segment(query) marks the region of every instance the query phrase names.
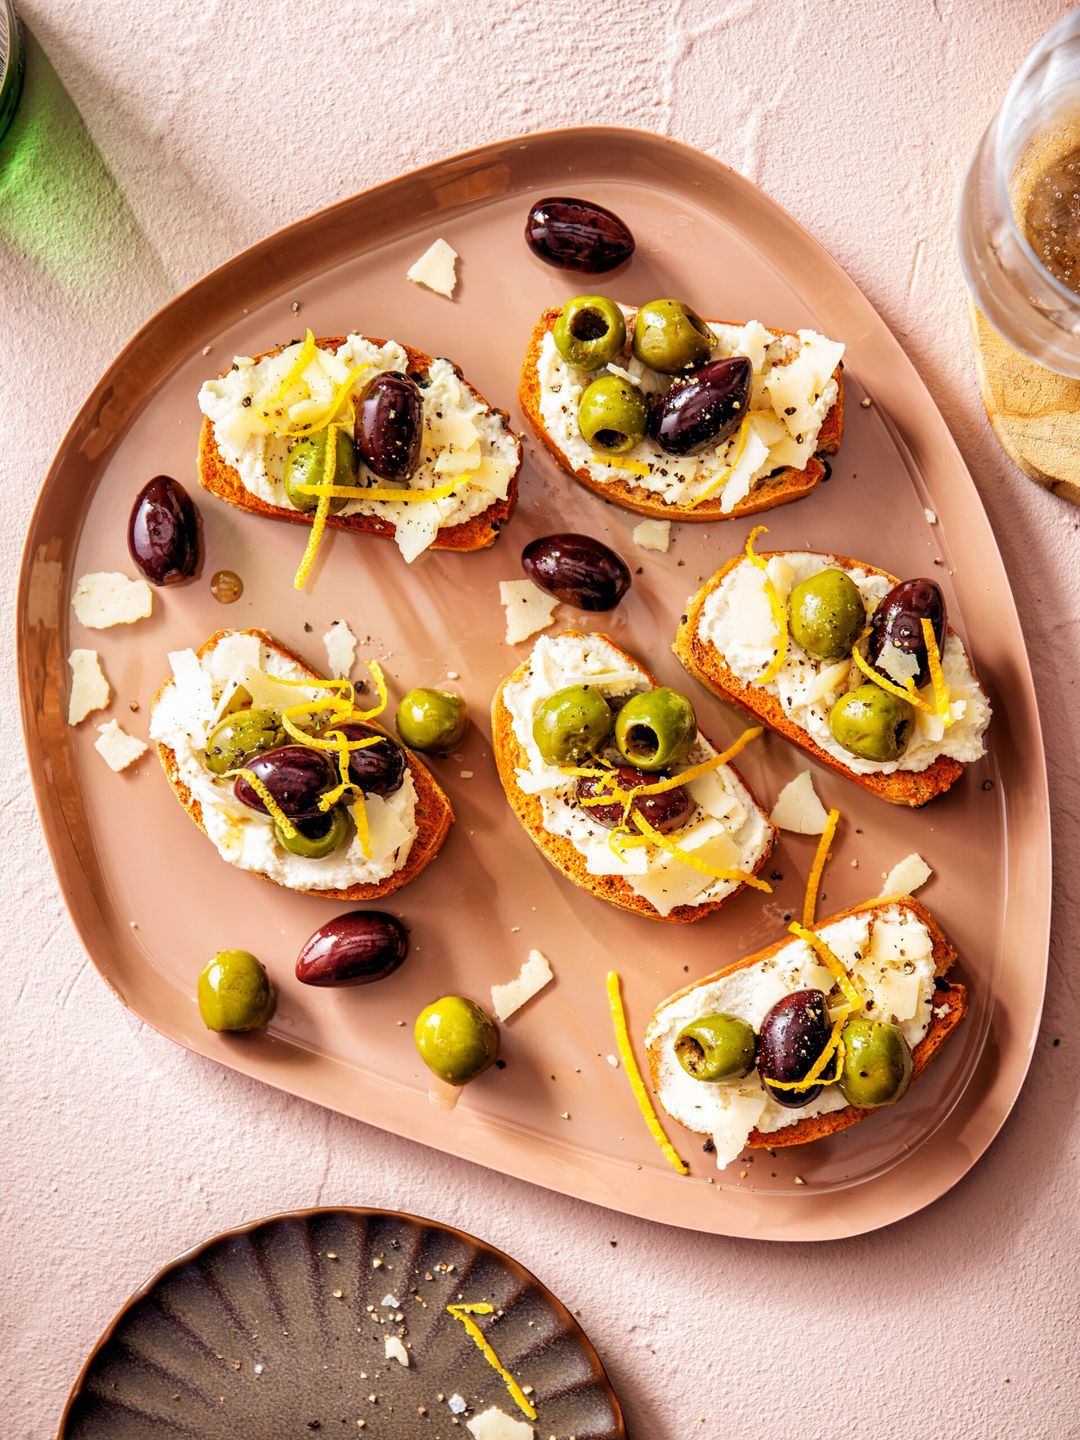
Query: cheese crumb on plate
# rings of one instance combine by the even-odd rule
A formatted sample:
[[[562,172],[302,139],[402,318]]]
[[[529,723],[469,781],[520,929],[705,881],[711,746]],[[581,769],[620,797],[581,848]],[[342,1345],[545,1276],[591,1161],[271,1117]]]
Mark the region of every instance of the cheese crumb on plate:
[[[508,983],[491,986],[492,1006],[499,1021],[505,1021],[550,983],[554,977],[549,961],[539,950],[531,949],[517,977]]]
[[[930,879],[934,871],[917,852],[912,852],[896,864],[884,879],[883,887],[880,893],[881,897],[904,894],[912,894]]]
[[[407,272],[407,279],[447,298],[452,298],[456,283],[456,271],[457,253],[441,236],[432,243]]]
[[[122,730],[117,721],[112,720],[97,727],[99,736],[94,747],[114,772],[121,772],[141,757],[148,749],[146,743]]]
[[[129,624],[151,615],[153,603],[151,587],[143,580],[132,580],[119,572],[91,572],[78,579],[71,603],[78,620],[86,628],[101,629],[120,624]]]
[[[666,553],[669,549],[671,521],[647,519],[636,525],[632,533],[633,542],[641,548]]]
[[[73,726],[78,724],[94,711],[106,709],[110,703],[111,693],[110,687],[101,667],[100,658],[96,651],[88,649],[75,649],[67,659],[72,672],[72,681],[68,710],[68,724]]]
[[[810,771],[803,771],[785,785],[777,799],[770,816],[772,824],[782,829],[795,833],[817,835],[823,833],[828,818],[827,813],[814,788]]]
[[[542,591],[529,580],[500,581],[500,602],[506,610],[506,643],[515,645],[552,625],[553,613],[558,602],[556,598]]]
[[[328,658],[330,674],[334,677],[348,677],[355,661],[357,639],[346,622],[339,619],[334,622],[322,637]]]
[[[466,1422],[466,1427],[475,1440],[534,1440],[535,1430],[531,1424],[508,1415],[495,1406],[491,1407]]]
[[[386,1359],[396,1359],[404,1367],[408,1368],[410,1363],[408,1353],[401,1339],[395,1335],[385,1336],[384,1346]]]

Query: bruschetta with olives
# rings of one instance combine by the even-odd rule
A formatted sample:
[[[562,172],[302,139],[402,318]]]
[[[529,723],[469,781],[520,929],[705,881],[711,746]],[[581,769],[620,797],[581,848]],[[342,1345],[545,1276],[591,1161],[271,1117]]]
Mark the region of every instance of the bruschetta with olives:
[[[967,988],[946,978],[957,952],[927,910],[910,896],[897,896],[848,910],[807,929],[795,924],[782,940],[676,992],[659,1005],[647,1029],[645,1041],[653,1089],[673,1120],[712,1139],[721,1170],[748,1148],[775,1148],[811,1142],[852,1126],[878,1109],[897,1103],[965,1017]]]
[[[493,700],[493,748],[500,778],[514,812],[546,859],[583,890],[650,919],[686,923],[712,913],[747,886],[769,890],[759,873],[773,846],[776,831],[729,759],[759,731],[749,731],[723,753],[700,732],[692,703],[677,691],[657,685],[650,673],[604,635],[572,632],[538,639],[530,656],[500,686]]]
[[[792,333],[767,328],[756,320],[740,324],[704,320],[684,302],[662,298],[635,309],[602,296],[583,295],[542,314],[532,333],[521,376],[519,401],[537,436],[570,475],[595,493],[631,511],[659,519],[704,522],[743,516],[796,500],[811,492],[828,473],[826,457],[838,451],[843,431],[843,345],[808,329]]]
[[[689,673],[720,697],[733,702],[826,765],[890,803],[919,807],[950,788],[968,765],[982,757],[992,709],[962,641],[948,624],[945,598],[938,583],[925,577],[903,581],[883,570],[850,557],[803,551],[753,552],[754,531],[744,553],[729,561],[692,597],[677,633],[674,650]]]
[[[492,408],[449,359],[433,357],[405,344],[353,334],[316,340],[309,331],[305,338],[254,357],[237,357],[227,372],[202,384],[198,399],[204,418],[200,435],[198,469],[203,488],[248,512],[310,526],[320,516],[327,527],[393,538],[407,562],[430,548],[473,552],[491,545],[513,512],[522,450],[504,412]]]
[[[303,660],[264,631],[221,630],[198,649],[170,653],[171,676],[158,691],[152,705],[150,732],[166,775],[180,803],[228,863],[290,889],[334,900],[365,901],[386,896],[415,878],[437,854],[454,819],[450,802],[427,769],[374,721],[386,701],[380,672],[373,666],[380,701],[365,709],[347,681],[326,681]]]

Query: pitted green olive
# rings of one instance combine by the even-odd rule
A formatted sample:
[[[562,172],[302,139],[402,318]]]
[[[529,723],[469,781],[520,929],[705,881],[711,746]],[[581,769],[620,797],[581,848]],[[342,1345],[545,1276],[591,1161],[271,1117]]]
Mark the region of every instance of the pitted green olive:
[[[685,373],[703,364],[709,358],[716,337],[704,320],[683,302],[672,299],[661,299],[644,304],[635,317],[632,346],[634,357],[653,370],[668,374]]]
[[[788,600],[792,636],[802,649],[813,658],[823,661],[837,661],[849,655],[866,622],[866,613],[858,587],[847,573],[835,568],[827,568],[794,586]]]
[[[726,1013],[718,1013],[701,1017],[684,1026],[676,1039],[674,1049],[682,1068],[696,1080],[711,1082],[745,1077],[753,1067],[756,1051],[756,1038],[752,1027],[740,1018]]]
[[[284,486],[287,498],[294,508],[305,513],[314,512],[318,504],[319,496],[300,492],[298,486],[324,483],[326,470],[326,453],[328,430],[324,429],[293,442],[287,456],[284,473]],[[344,429],[338,428],[336,432],[336,458],[332,483],[338,485],[355,485],[357,477],[357,459],[353,440]],[[330,513],[338,513],[348,502],[347,497],[331,497],[329,504]]]
[[[866,683],[840,696],[831,709],[829,716],[830,730],[835,740],[848,752],[867,760],[885,762],[897,759],[903,752],[911,731],[914,715],[914,709],[907,701],[892,695],[873,683]]]
[[[499,1034],[497,1026],[478,1004],[462,996],[445,996],[425,1008],[416,1019],[414,1030],[415,1043],[421,1058],[433,1073],[451,1085],[460,1086],[466,1084],[492,1065],[499,1055]]]
[[[903,1096],[911,1081],[913,1065],[911,1052],[903,1033],[895,1024],[864,1019],[848,1021],[842,1030],[844,1057],[839,1081],[840,1087],[849,1103],[859,1108],[872,1108],[893,1104]]]
[[[612,455],[627,453],[645,434],[647,419],[647,406],[641,391],[623,377],[608,373],[594,380],[586,389],[579,404],[578,421],[581,435],[596,451]]]
[[[264,1027],[274,1011],[274,992],[265,969],[255,956],[242,950],[226,950],[216,954],[200,973],[197,986],[197,997],[200,1014],[207,1028],[217,1031],[246,1031]]]
[[[428,753],[444,754],[459,744],[465,735],[469,722],[466,704],[462,697],[454,693],[428,688],[410,690],[403,698],[397,710],[395,723],[400,737],[410,749]]]
[[[291,854],[311,859],[323,859],[335,853],[345,842],[349,833],[348,821],[343,806],[335,805],[327,812],[312,818],[293,822],[294,834],[290,836],[284,832],[279,824],[275,824],[275,837],[279,845]]]
[[[697,737],[697,722],[693,705],[687,697],[670,688],[662,687],[633,697],[620,710],[615,720],[615,740],[619,751],[628,762],[643,770],[657,771],[686,760]]]
[[[544,760],[551,765],[572,765],[597,753],[611,735],[614,723],[612,712],[605,698],[595,686],[575,685],[556,691],[542,702],[535,711],[532,728],[533,737]]]
[[[247,764],[250,759],[283,743],[284,736],[275,713],[267,708],[249,708],[229,713],[216,724],[208,737],[205,760],[208,770],[217,775],[224,775]]]
[[[584,370],[598,369],[614,360],[623,349],[626,339],[626,326],[623,313],[615,302],[604,296],[580,295],[568,302],[561,312],[553,330],[554,343],[563,359],[573,367]]]

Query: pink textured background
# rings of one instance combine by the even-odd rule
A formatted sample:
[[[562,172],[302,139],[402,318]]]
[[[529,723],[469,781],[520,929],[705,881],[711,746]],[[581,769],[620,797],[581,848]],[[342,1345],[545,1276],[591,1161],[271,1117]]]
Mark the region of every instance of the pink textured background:
[[[161,303],[233,252],[297,216],[415,165],[505,134],[568,123],[618,122],[666,132],[715,154],[770,190],[838,257],[896,331],[934,392],[979,484],[1010,570],[1038,678],[1052,773],[1058,880],[1051,976],[1043,1033],[1029,1082],[1004,1133],[973,1174],[935,1207],[889,1231],[830,1246],[776,1246],[696,1237],[556,1198],[266,1090],[171,1046],[118,1006],[81,952],[58,895],[24,777],[10,649],[3,654],[0,881],[6,925],[4,999],[0,1430],[5,1438],[49,1436],[81,1358],[125,1295],[171,1255],[219,1228],[286,1207],[332,1202],[396,1205],[457,1223],[514,1252],[575,1308],[604,1355],[637,1437],[831,1440],[839,1433],[909,1440],[1031,1440],[1077,1434],[1076,1321],[1077,865],[1080,858],[1077,697],[1080,512],[1032,487],[997,449],[978,402],[953,235],[955,195],[968,155],[1023,54],[1065,7],[1047,0],[870,0],[842,8],[822,0],[643,3],[639,0],[369,5],[193,0],[30,0],[22,9],[32,36],[18,165],[0,148],[0,490],[5,500],[0,579],[11,615],[20,545],[40,477],[78,404],[120,344]],[[24,163],[40,139],[42,162]]]

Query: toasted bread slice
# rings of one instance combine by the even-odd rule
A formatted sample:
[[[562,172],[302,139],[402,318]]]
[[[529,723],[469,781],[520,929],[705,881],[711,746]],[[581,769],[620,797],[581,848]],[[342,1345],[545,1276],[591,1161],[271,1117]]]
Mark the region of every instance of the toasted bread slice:
[[[338,901],[366,902],[387,896],[410,882],[434,859],[447,835],[454,817],[450,801],[429,771],[406,749],[402,747],[417,793],[416,820],[418,833],[405,864],[388,877],[376,883],[358,884],[336,889],[306,889],[295,892]],[[201,804],[180,776],[175,751],[159,741],[155,743],[163,769],[177,798],[195,824],[206,834]],[[324,678],[301,657],[263,630],[249,629],[242,633],[257,636],[261,643],[299,666],[313,679]],[[211,651],[221,639],[234,631],[218,630],[195,652],[201,658]],[[171,681],[165,682],[156,693],[151,708],[151,717],[157,702]],[[260,871],[251,871],[272,883],[291,888],[275,878]]]
[[[225,461],[219,450],[211,420],[204,416],[199,438],[198,477],[203,488],[236,507],[250,513],[310,526],[313,515],[266,502],[245,487],[236,469]],[[495,502],[481,513],[461,523],[441,529],[430,548],[466,552],[476,551],[491,546],[513,513],[518,493],[518,475],[522,455],[520,439],[509,430],[509,415],[503,410],[494,410],[455,365],[455,373],[481,404],[501,416],[516,443],[517,465],[509,484],[506,498]],[[396,526],[380,516],[355,513],[327,516],[326,525],[331,528],[393,539]],[[433,362],[433,357],[399,341],[407,355],[410,372],[423,373]],[[345,336],[317,339],[319,349],[336,349],[345,343]],[[253,358],[260,360],[278,353],[285,346],[278,346]],[[385,345],[386,340],[366,336],[374,345]]]
[[[587,873],[585,858],[567,838],[550,833],[543,827],[541,798],[522,791],[517,782],[517,770],[527,765],[527,758],[514,733],[511,714],[501,698],[505,686],[523,677],[528,664],[526,659],[497,688],[492,704],[493,752],[501,782],[512,807],[530,837],[547,860],[582,889],[621,908],[654,920],[682,923],[694,922],[721,908],[747,887],[742,883],[723,898],[696,905],[678,905],[665,916],[661,915],[649,901],[637,894],[621,876],[598,876]],[[734,766],[730,766],[768,827],[769,839],[751,872],[757,874],[768,860],[777,833],[744,778]],[[599,635],[651,684],[656,685],[655,677],[605,635]],[[578,635],[573,631],[565,631],[566,635]]]
[[[735,565],[744,559],[741,553],[727,562],[691,599],[676,634],[673,650],[689,673],[719,697],[737,705],[826,766],[890,803],[918,808],[948,790],[963,773],[963,763],[942,754],[922,772],[897,770],[890,773],[858,773],[818,745],[806,731],[791,722],[777,698],[762,687],[741,680],[729,667],[714,645],[702,638],[697,628],[705,602]],[[849,557],[828,554],[826,558],[844,568],[856,567],[896,584],[897,578],[877,567]],[[758,552],[763,561],[784,551]],[[949,625],[948,634],[956,634]]]
[[[933,943],[933,956],[937,981],[932,1018],[927,1032],[912,1052],[912,1079],[917,1078],[963,1020],[967,1009],[967,990],[963,984],[944,980],[958,954],[946,935],[926,908],[910,896],[895,896],[848,909],[814,924],[814,932],[851,915],[898,905],[914,913],[929,930]],[[779,1130],[763,1133],[754,1128],[746,1143],[747,1147],[772,1149],[808,1143],[846,1129],[873,1114],[873,1110],[848,1105],[842,1109],[825,1114],[803,1118]],[[792,941],[787,934],[783,939],[681,989],[670,996],[658,1008],[730,974],[770,958]],[[659,1099],[659,1041],[655,1040],[648,1046],[647,1055],[653,1089]]]
[[[575,467],[545,425],[541,411],[541,390],[538,367],[544,337],[553,329],[561,311],[554,307],[543,312],[531,335],[522,370],[518,400],[538,439],[570,475],[592,492],[628,510],[653,518],[702,523],[739,518],[801,499],[815,489],[829,472],[820,457],[836,454],[842,440],[844,413],[844,394],[842,366],[834,372],[839,392],[820,429],[817,452],[800,471],[786,466],[754,483],[748,495],[728,512],[722,510],[720,496],[712,497],[692,508],[669,504],[662,498],[615,475],[608,481],[596,481],[585,467]],[[792,333],[774,330],[776,336]],[[732,322],[711,321],[714,325]]]

